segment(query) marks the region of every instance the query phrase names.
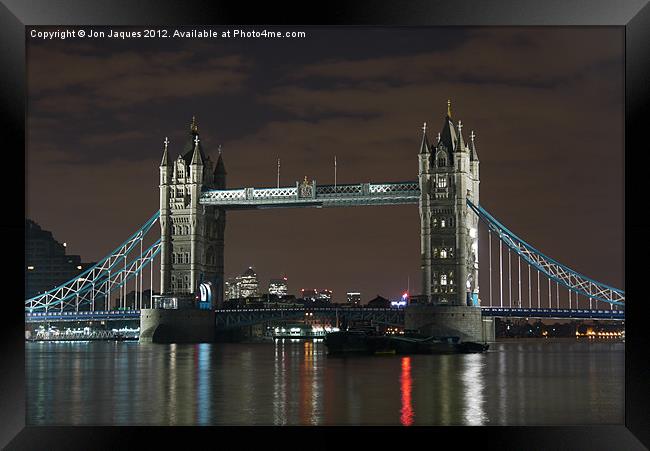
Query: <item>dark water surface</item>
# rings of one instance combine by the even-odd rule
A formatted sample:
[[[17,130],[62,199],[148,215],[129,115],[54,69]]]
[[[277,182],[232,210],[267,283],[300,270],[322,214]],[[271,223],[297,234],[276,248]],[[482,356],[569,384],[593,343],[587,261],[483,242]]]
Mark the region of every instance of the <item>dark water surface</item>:
[[[124,342],[46,343],[26,343],[27,403],[27,425],[105,425],[109,424],[186,425],[489,425],[623,424],[624,420],[624,342],[562,341],[533,340],[493,343],[487,354],[353,357],[328,357],[322,341],[281,341],[274,343],[245,344],[156,345]]]

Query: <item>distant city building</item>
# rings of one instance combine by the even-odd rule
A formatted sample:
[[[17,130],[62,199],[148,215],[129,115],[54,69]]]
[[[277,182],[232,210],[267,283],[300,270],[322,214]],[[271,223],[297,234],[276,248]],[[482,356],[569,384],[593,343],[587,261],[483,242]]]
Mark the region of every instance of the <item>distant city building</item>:
[[[258,284],[257,275],[253,269],[250,266],[244,273],[236,278],[237,283],[239,287],[239,295],[243,298],[256,297],[259,295],[258,290]]]
[[[348,292],[347,295],[347,303],[353,305],[359,305],[361,301],[361,293],[359,292]]]
[[[239,299],[239,287],[235,279],[231,278],[226,281],[224,287],[224,296],[225,300]]]
[[[242,275],[227,280],[224,285],[224,295],[226,300],[250,298],[257,297],[259,296],[257,275],[253,269],[250,266]]]
[[[271,279],[269,283],[268,291],[269,295],[275,295],[281,298],[287,296],[288,290],[287,281],[287,277],[276,279]]]
[[[331,302],[332,296],[332,290],[324,289],[301,289],[301,297],[306,300],[318,301]]]
[[[25,261],[26,265],[25,292],[26,299],[52,289],[79,275],[95,263],[82,263],[80,255],[66,255],[66,243],[61,243],[55,240],[51,232],[44,230],[34,221],[26,219]]]
[[[381,308],[386,308],[390,307],[390,303],[389,300],[378,295],[377,297],[368,302],[368,307]]]

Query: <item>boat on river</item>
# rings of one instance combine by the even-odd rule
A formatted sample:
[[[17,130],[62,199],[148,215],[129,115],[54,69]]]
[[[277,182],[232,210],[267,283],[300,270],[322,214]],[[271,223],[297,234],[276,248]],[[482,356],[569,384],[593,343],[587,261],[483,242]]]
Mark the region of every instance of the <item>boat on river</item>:
[[[349,330],[329,333],[325,336],[324,343],[327,347],[328,353],[333,355],[342,354],[364,354],[369,355],[392,354],[446,354],[469,353],[481,353],[488,350],[489,344],[466,341],[460,341],[458,337],[428,337],[414,334],[399,336],[391,336],[380,335],[364,330]]]

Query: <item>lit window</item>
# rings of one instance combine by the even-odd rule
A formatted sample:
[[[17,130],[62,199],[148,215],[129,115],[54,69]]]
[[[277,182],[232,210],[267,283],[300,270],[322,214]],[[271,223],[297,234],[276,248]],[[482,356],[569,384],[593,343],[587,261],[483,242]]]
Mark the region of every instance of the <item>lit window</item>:
[[[28,266],[27,269],[29,270],[33,270],[36,268],[33,266]]]
[[[441,285],[447,285],[447,275],[443,274],[442,276],[441,274],[441,278],[440,281]]]
[[[446,177],[442,177],[438,179],[438,187],[441,188],[446,188],[447,184],[447,180]]]
[[[440,223],[440,227],[443,228],[445,227],[445,219],[441,219]]]
[[[447,251],[444,249],[443,248],[440,252],[440,258],[447,258]]]

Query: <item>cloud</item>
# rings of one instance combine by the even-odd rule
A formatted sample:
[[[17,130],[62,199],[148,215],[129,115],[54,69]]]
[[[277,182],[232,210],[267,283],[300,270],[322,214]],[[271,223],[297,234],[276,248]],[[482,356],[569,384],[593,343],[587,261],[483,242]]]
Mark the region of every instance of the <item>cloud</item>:
[[[170,99],[179,99],[204,95],[221,94],[239,90],[247,78],[251,64],[239,55],[228,55],[221,57],[196,58],[196,53],[188,50],[136,52],[132,51],[116,52],[98,56],[75,51],[74,46],[60,51],[36,45],[29,50],[28,78],[29,92],[32,103],[32,114],[47,113],[83,113],[96,109],[118,109],[150,102],[160,103]]]
[[[458,47],[408,55],[361,59],[335,60],[307,65],[301,69],[293,72],[291,78],[295,80],[307,80],[315,78],[328,78],[352,81],[389,80],[405,83],[428,81],[458,81],[482,83],[507,83],[511,85],[521,84],[530,86],[551,84],[597,67],[603,61],[620,60],[623,48],[623,38],[620,30],[610,30],[610,39],[603,39],[603,29],[568,29],[518,28],[512,29],[503,28],[499,29],[481,29],[469,33],[468,38]]]

